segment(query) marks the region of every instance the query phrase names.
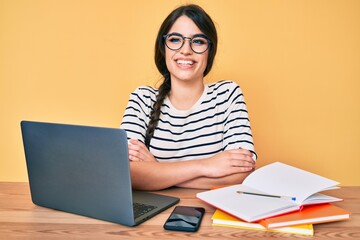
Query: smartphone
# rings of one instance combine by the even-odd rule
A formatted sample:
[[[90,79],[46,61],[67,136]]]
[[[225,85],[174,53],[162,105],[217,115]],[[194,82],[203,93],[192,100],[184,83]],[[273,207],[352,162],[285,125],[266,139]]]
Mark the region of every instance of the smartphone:
[[[181,231],[192,232],[196,232],[199,228],[202,219],[205,212],[205,209],[201,207],[181,206],[176,206],[166,221],[164,225],[164,229],[168,230]]]

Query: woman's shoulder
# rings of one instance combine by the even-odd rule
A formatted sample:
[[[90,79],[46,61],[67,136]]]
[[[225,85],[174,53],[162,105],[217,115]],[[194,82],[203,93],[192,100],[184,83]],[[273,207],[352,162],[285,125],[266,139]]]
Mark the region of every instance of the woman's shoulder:
[[[212,94],[221,93],[227,92],[231,94],[234,90],[241,92],[241,89],[239,85],[235,82],[231,80],[222,80],[208,84],[209,93],[214,93]]]
[[[155,99],[158,91],[157,89],[150,86],[144,85],[145,86],[140,86],[135,89],[135,90],[130,94],[139,98],[148,98]]]

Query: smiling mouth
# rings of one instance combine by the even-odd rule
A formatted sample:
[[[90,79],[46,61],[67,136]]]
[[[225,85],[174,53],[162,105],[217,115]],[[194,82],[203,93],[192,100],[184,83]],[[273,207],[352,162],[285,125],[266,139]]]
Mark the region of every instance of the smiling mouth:
[[[180,60],[180,59],[176,61],[178,64],[183,65],[190,65],[190,66],[194,65],[194,61],[188,60]]]

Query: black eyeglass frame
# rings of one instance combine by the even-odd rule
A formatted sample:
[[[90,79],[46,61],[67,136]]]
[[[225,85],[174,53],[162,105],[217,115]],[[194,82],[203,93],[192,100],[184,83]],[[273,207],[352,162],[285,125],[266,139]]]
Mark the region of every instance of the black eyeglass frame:
[[[201,54],[205,52],[209,49],[212,42],[211,41],[206,35],[202,34],[196,34],[192,37],[185,37],[182,35],[178,33],[171,33],[169,34],[163,35],[164,41],[165,46],[169,49],[175,51],[179,50],[180,49],[184,46],[185,42],[185,39],[189,39],[190,45],[190,47],[194,53]],[[207,47],[204,51],[200,52],[195,51],[192,46],[192,40],[197,37],[201,37],[205,39],[208,43]],[[166,39],[170,36],[177,36],[182,38],[183,39],[182,43],[180,47],[175,49],[171,48],[166,44]]]

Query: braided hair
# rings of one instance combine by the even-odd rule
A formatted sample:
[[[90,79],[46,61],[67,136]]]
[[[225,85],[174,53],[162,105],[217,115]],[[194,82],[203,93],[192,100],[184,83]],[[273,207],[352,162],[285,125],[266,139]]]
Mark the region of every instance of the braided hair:
[[[166,65],[165,56],[165,45],[163,36],[168,33],[172,26],[179,17],[186,16],[190,18],[197,26],[210,40],[210,44],[207,65],[204,72],[205,77],[211,70],[217,50],[217,33],[215,25],[209,15],[198,5],[191,4],[183,6],[177,8],[170,13],[164,21],[161,26],[158,33],[155,44],[155,63],[159,71],[164,79],[163,83],[159,86],[158,93],[156,97],[156,100],[150,113],[150,118],[145,136],[145,144],[149,149],[150,145],[150,142],[154,134],[154,132],[160,118],[161,111],[161,107],[166,97],[169,93],[171,89],[171,80],[170,73]]]

